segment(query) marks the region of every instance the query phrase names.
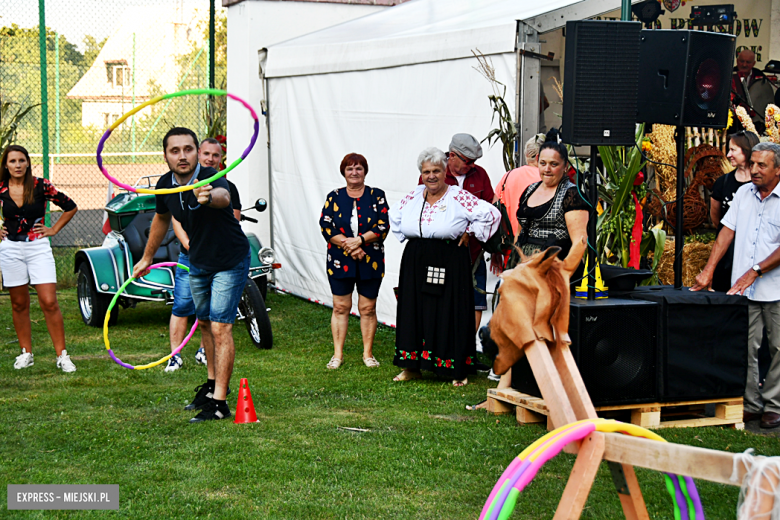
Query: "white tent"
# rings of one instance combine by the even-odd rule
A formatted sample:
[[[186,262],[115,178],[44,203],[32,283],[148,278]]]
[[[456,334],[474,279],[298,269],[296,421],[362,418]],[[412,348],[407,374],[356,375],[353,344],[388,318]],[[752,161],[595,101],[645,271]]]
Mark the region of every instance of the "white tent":
[[[482,140],[493,126],[488,95],[493,93],[490,83],[473,68],[478,64],[471,52],[478,50],[491,59],[497,80],[507,86],[506,99],[513,112],[519,99],[523,100],[517,111],[523,137],[532,135],[538,129],[540,60],[519,54],[518,49],[541,53],[540,34],[559,29],[566,21],[592,17],[619,8],[620,0],[415,0],[269,47],[261,58],[261,70],[266,79],[270,152],[269,166],[273,246],[283,267],[277,274],[277,286],[294,294],[330,305],[331,295],[325,271],[326,246],[317,221],[327,193],[345,184],[338,169],[342,157],[349,152],[362,153],[370,164],[366,184],[384,189],[391,205],[415,187],[418,177],[416,157],[423,148],[433,145],[445,150],[453,133],[467,132]],[[376,307],[380,321],[394,325],[396,306],[392,288],[397,285],[402,246],[390,235],[386,242],[386,274]],[[487,170],[495,184],[505,172],[499,146],[489,150],[485,143],[485,155],[478,163]]]

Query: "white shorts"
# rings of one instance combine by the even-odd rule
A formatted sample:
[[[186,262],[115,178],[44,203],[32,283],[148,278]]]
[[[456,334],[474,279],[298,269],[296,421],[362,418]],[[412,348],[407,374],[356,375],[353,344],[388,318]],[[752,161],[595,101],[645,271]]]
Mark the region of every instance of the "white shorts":
[[[29,284],[34,285],[49,283],[56,283],[56,269],[49,239],[38,239],[30,242],[21,242],[6,240],[0,241],[0,269],[2,273],[4,287],[15,287]]]

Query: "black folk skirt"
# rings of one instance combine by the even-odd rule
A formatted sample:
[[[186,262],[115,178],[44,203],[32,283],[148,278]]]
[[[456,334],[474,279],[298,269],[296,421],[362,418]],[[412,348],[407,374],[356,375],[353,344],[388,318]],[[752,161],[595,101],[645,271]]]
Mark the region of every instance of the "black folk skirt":
[[[427,370],[445,378],[460,380],[475,372],[476,357],[474,296],[469,248],[457,245],[457,240],[449,241],[433,239],[411,239],[405,247],[401,264],[398,293],[396,343],[396,349],[393,363],[398,367]]]

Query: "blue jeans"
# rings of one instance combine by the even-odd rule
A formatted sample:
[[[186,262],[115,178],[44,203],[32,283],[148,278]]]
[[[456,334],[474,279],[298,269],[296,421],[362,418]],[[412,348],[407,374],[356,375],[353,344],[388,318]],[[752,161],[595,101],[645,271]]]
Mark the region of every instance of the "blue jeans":
[[[188,317],[195,314],[195,306],[190,287],[189,276],[189,272],[183,269],[177,268],[175,272],[174,301],[172,311],[173,315],[179,317]],[[190,267],[189,258],[188,254],[181,252],[178,258],[178,263]]]
[[[250,253],[244,260],[232,269],[221,271],[203,271],[192,265],[190,269],[190,286],[196,310],[197,319],[221,323],[234,323],[236,317],[238,305],[247,282],[250,263]]]

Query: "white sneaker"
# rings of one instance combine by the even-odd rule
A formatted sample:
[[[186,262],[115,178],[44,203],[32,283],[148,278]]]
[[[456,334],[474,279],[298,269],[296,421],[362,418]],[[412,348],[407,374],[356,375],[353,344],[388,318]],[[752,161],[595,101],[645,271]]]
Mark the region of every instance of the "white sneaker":
[[[63,350],[61,355],[57,359],[56,366],[62,369],[63,372],[68,373],[75,372],[76,368],[68,355],[66,350]]]
[[[167,372],[172,372],[177,370],[182,367],[183,361],[180,355],[177,354],[170,358],[167,366],[164,371]]]
[[[488,380],[495,381],[500,381],[501,377],[501,376],[496,375],[492,369],[492,367],[487,377]]]
[[[204,347],[200,347],[197,352],[195,356],[195,358],[196,362],[205,366],[207,366],[207,359],[205,353]]]
[[[34,355],[30,352],[28,352],[24,349],[22,349],[22,353],[18,356],[16,358],[14,365],[14,369],[20,369],[32,366],[34,365]]]

